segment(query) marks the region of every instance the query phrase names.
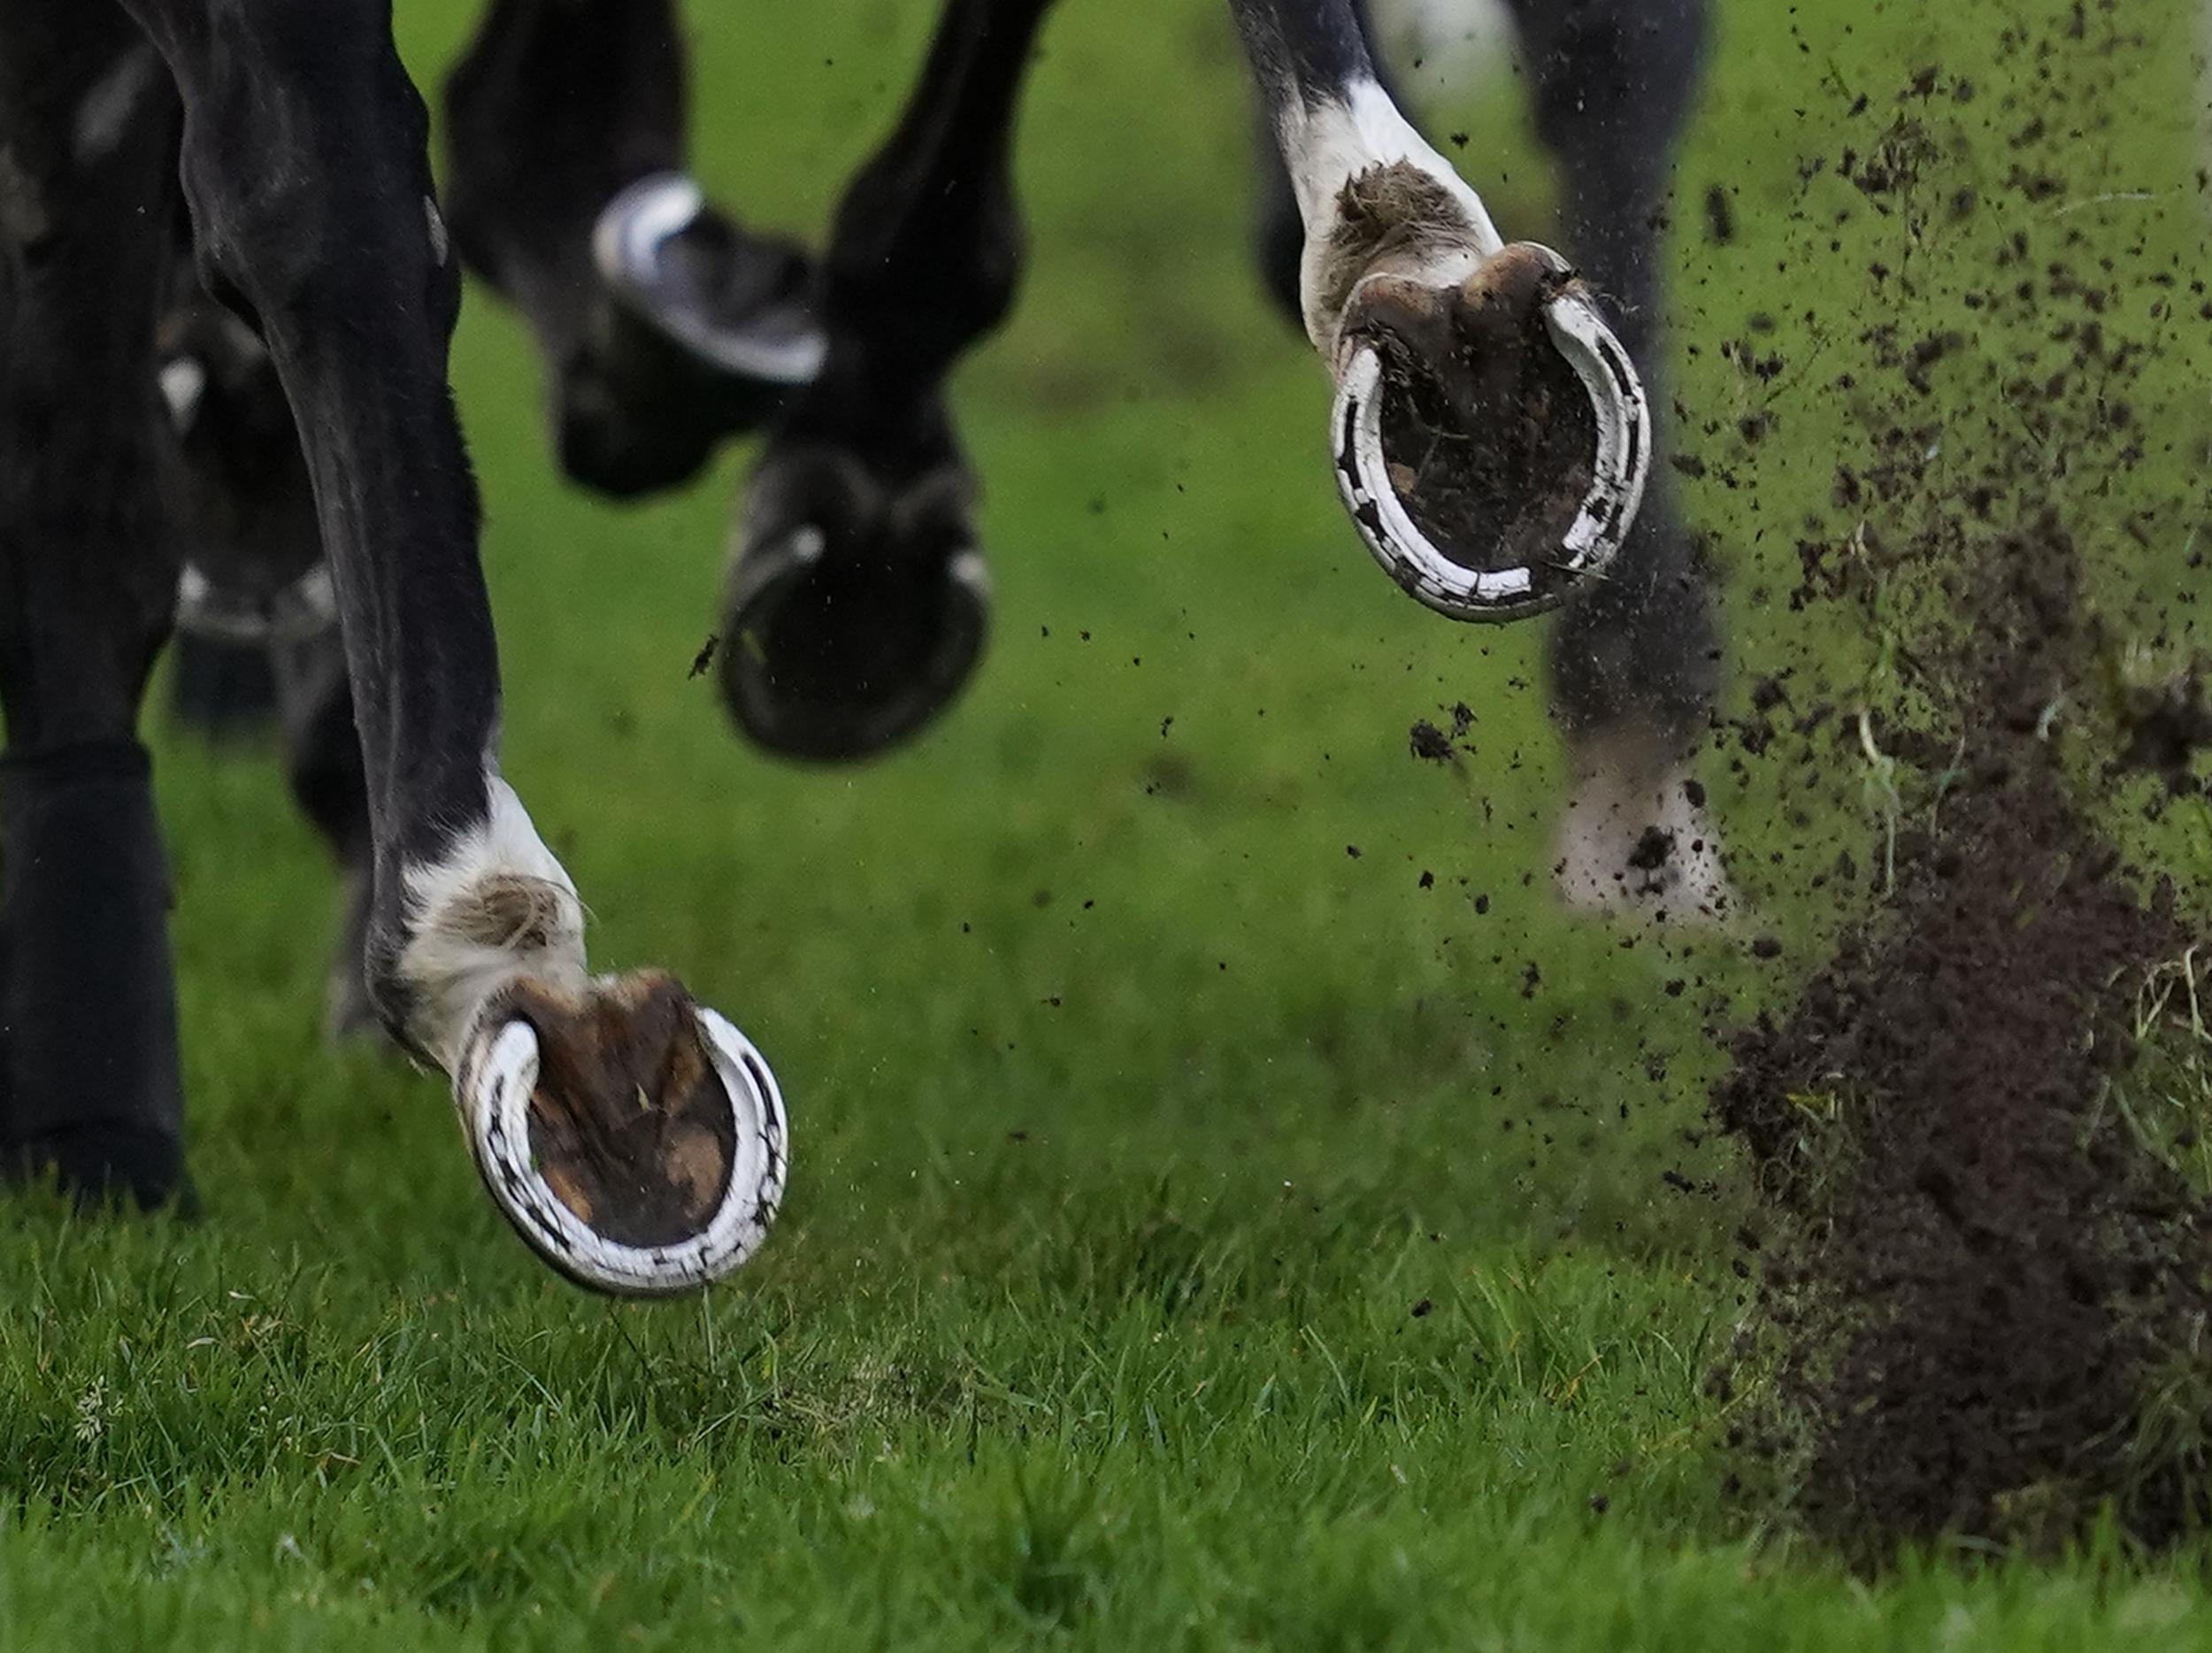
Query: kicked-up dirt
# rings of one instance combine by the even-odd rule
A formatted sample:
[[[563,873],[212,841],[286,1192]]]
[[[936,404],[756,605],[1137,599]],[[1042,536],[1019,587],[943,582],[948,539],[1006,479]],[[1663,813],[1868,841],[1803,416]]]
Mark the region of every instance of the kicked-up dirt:
[[[1934,68],[1915,76],[1878,142],[1820,165],[1920,237],[1947,221],[1985,258],[1923,259],[1898,312],[1954,314],[1968,325],[1919,335],[1909,320],[1868,327],[1839,383],[1859,428],[1836,469],[1833,517],[1798,544],[1805,577],[1791,608],[1838,604],[1883,664],[1855,700],[1792,723],[1761,717],[1755,762],[1881,773],[1890,805],[1870,843],[1842,859],[1879,897],[1786,1007],[1726,1036],[1732,1065],[1712,1103],[1754,1169],[1759,1216],[1741,1237],[1754,1285],[1736,1363],[1715,1380],[1731,1395],[1740,1475],[1853,1555],[1878,1561],[1902,1542],[1956,1538],[2040,1549],[2073,1539],[2106,1511],[2141,1542],[2168,1541],[2212,1514],[2212,1372],[2202,1341],[2212,1320],[2212,1206],[2116,1097],[2146,1049],[2138,998],[2148,976],[2190,948],[2187,895],[2122,855],[2111,804],[2128,765],[2155,770],[2171,797],[2201,789],[2190,769],[2207,720],[2191,669],[2147,691],[2115,692],[2116,663],[2147,634],[2170,643],[2162,618],[2104,606],[2085,547],[2148,545],[2176,521],[2121,503],[2149,452],[2131,388],[2177,315],[2207,314],[2201,285],[2092,237],[2063,209],[2067,99],[2112,92],[2094,65],[2141,46],[2111,5],[2086,5],[2016,48],[2035,71],[1994,126],[1956,117],[1970,92]],[[2008,151],[1998,166],[1976,148],[1996,132]]]
[[[2143,1401],[2212,1314],[2212,1234],[2201,1199],[2109,1103],[2109,1085],[2137,1056],[2136,996],[2149,972],[2188,946],[2169,888],[2148,892],[2072,800],[2070,777],[2033,724],[2001,717],[1968,733],[1970,758],[1947,783],[1934,826],[1900,844],[1890,899],[1811,980],[1786,1014],[1739,1034],[1715,1111],[1750,1151],[1768,1220],[1758,1302],[1771,1388],[1738,1442],[1783,1470],[1795,1509],[1809,1524],[1857,1552],[1950,1533],[2038,1544],[2070,1537],[2107,1503],[2144,1539],[2170,1538],[2200,1511],[2207,1491],[2186,1462],[2147,1463],[2139,1449]],[[2072,545],[2047,516],[2001,546],[2003,597],[1983,600],[2031,630],[2070,612]]]

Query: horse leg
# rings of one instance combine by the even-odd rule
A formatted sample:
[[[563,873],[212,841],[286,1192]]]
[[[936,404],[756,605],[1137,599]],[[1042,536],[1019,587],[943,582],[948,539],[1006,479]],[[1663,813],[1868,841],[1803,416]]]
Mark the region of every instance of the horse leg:
[[[1356,529],[1379,563],[1410,596],[1454,619],[1497,621],[1552,608],[1606,570],[1634,519],[1650,464],[1647,406],[1632,366],[1587,288],[1557,253],[1532,244],[1504,245],[1479,196],[1410,126],[1380,84],[1353,0],[1230,0],[1305,226],[1299,291],[1309,336],[1337,382],[1330,438],[1340,490]]]
[[[169,631],[177,570],[156,481],[163,459],[153,360],[176,202],[177,104],[157,58],[119,12],[69,0],[0,7],[0,707],[7,724],[0,788],[5,842],[0,883],[0,1177],[53,1180],[87,1201],[127,1195],[150,1206],[182,1190],[182,1097],[167,926],[170,895],[147,757],[135,732],[149,673]]]
[[[1555,706],[1570,743],[1576,778],[1558,842],[1557,884],[1571,905],[1648,911],[1682,919],[1712,915],[1728,901],[1716,835],[1684,761],[1705,727],[1717,689],[1720,656],[1712,593],[1662,466],[1655,473],[1638,520],[1607,579],[1577,593],[1551,639],[1550,668]],[[1662,223],[1676,147],[1699,86],[1707,36],[1707,0],[1513,0],[1534,88],[1538,133],[1561,165],[1566,241],[1579,266],[1617,301],[1621,337],[1649,385],[1661,381],[1664,350]]]
[[[974,481],[960,452],[943,390],[953,363],[1002,321],[1012,302],[1025,250],[1010,170],[1017,102],[1048,0],[948,0],[918,81],[894,132],[849,185],[823,258],[819,304],[829,347],[819,375],[787,409],[754,475],[732,570],[718,652],[720,688],[739,725],[759,743],[793,757],[846,760],[881,751],[912,734],[955,698],[979,659],[987,627],[988,585],[973,529]]]
[[[447,83],[449,204],[454,242],[468,266],[520,308],[536,334],[549,368],[557,449],[568,475],[611,496],[634,496],[672,486],[695,474],[722,440],[757,426],[818,369],[824,342],[809,305],[810,265],[795,245],[749,234],[707,204],[687,170],[685,58],[672,0],[495,0],[479,35]]]
[[[651,1294],[693,1287],[737,1266],[764,1236],[783,1186],[782,1108],[765,1067],[743,1037],[660,973],[594,979],[584,965],[581,902],[497,765],[499,677],[489,606],[477,556],[478,501],[446,377],[460,284],[430,180],[426,112],[393,48],[388,0],[258,0],[250,7],[196,0],[124,0],[167,61],[186,109],[181,172],[204,284],[256,327],[293,411],[334,584],[365,776],[373,886],[365,950],[368,996],[402,1045],[452,1073],[465,1133],[495,1204],[541,1257],[581,1282],[609,1290]]]
[[[1256,163],[1259,175],[1255,251],[1262,285],[1267,296],[1293,324],[1302,326],[1302,266],[1306,233],[1296,191],[1275,139],[1271,115],[1262,101]],[[1403,100],[1389,70],[1375,49],[1375,34],[1369,0],[1350,0],[1350,10],[1374,65],[1377,82],[1394,105],[1403,107]]]

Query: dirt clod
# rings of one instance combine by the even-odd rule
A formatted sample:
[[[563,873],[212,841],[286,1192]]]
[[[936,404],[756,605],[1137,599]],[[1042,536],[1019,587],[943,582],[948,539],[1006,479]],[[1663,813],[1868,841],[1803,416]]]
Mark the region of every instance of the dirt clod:
[[[1455,754],[1450,738],[1434,724],[1425,719],[1416,720],[1409,731],[1409,747],[1413,756],[1425,760],[1437,762],[1449,762]]]

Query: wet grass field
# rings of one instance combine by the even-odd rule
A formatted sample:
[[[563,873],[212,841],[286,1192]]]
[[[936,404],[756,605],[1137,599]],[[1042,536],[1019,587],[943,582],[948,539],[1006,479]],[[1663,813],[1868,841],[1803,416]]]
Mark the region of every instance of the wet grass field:
[[[703,1302],[622,1307],[579,1295],[531,1260],[481,1195],[441,1082],[319,1038],[338,891],[265,754],[215,757],[154,723],[177,882],[177,942],[202,1223],[83,1225],[30,1201],[0,1219],[0,1647],[1187,1647],[1777,1649],[2203,1647],[2212,1608],[2201,1545],[2144,1561],[2116,1538],[2062,1559],[1912,1555],[1871,1582],[1727,1496],[1729,1407],[1705,1383],[1744,1309],[1732,1250],[1736,1162],[1705,1127],[1713,1013],[1744,1014],[1778,990],[1746,938],[1781,938],[1786,974],[1835,920],[1836,902],[1780,873],[1738,932],[1655,941],[1562,915],[1548,884],[1563,759],[1544,709],[1541,628],[1462,629],[1412,606],[1377,573],[1338,510],[1323,455],[1326,376],[1261,296],[1248,261],[1251,111],[1225,7],[1069,0],[1048,27],[1021,142],[1033,255],[1018,317],[958,379],[1001,605],[990,659],[957,711],[908,751],[853,771],[789,768],[741,748],[694,660],[709,632],[742,450],[678,498],[616,510],[568,489],[548,457],[536,365],[514,318],[473,295],[455,350],[508,678],[505,765],[589,904],[599,965],[666,965],[759,1041],[791,1101],[795,1172],[782,1226],[753,1266]],[[1998,33],[2024,15],[2064,32],[2065,5],[1722,2],[1714,73],[1681,166],[1670,239],[1686,428],[1772,413],[1770,435],[1681,486],[1728,581],[1737,681],[1786,648],[1861,649],[1782,603],[1798,520],[1824,507],[1848,409],[1830,387],[1893,307],[1944,304],[1940,273],[1907,299],[1865,273],[1901,230],[1803,171],[1882,123],[1924,65],[1975,81],[1997,132],[2043,98],[2078,163],[2016,224],[2003,194],[1924,267],[2076,221],[2105,237],[2124,312],[2138,272],[2201,267],[2198,74],[2186,7],[2132,0],[2098,108],[2069,101]],[[694,7],[700,171],[761,222],[818,235],[841,180],[888,124],[930,24],[920,0],[858,0],[835,8]],[[1511,72],[1423,49],[1406,77],[1509,233],[1544,233],[1551,195]],[[2163,441],[2135,494],[2201,502],[2207,322],[2182,325],[2135,411]],[[1730,840],[1759,864],[1788,836],[1717,755],[1707,779]],[[400,18],[408,58],[427,84],[463,44],[472,8],[419,0]],[[1407,730],[1462,702],[1476,714],[1459,766],[1416,761]],[[2184,875],[2204,870],[2201,810],[2157,842]],[[1732,342],[1754,334],[1801,373],[1758,380]],[[2114,576],[2186,580],[2187,545]],[[2121,512],[2084,494],[2091,541],[2118,544]]]

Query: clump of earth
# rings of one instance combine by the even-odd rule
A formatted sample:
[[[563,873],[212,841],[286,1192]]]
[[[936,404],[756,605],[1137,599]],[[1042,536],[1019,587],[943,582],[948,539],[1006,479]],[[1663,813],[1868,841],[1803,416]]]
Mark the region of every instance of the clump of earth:
[[[2043,1546],[2064,1542],[2110,1505],[2139,1539],[2168,1540],[2203,1515],[2208,1484],[2194,1459],[2145,1456],[2148,1410],[2180,1376],[2193,1405],[2212,1399],[2179,1372],[2212,1312],[2212,1226],[2198,1193],[2111,1100],[2139,1052],[2142,990],[2192,940],[2168,886],[2146,886],[2075,803],[2061,754],[2034,731],[2001,717],[1968,730],[1963,763],[1947,778],[1936,825],[1897,846],[1893,885],[1880,913],[1852,931],[1787,1011],[1737,1034],[1715,1112],[1750,1151],[1765,1217],[1754,1338],[1771,1364],[1766,1393],[1736,1443],[1783,1478],[1798,1516],[1847,1549],[1878,1557],[1898,1541],[1960,1534]],[[2073,547],[2058,524],[2047,518],[1998,546],[2000,593],[1977,607],[2006,634],[1993,668],[2062,667]]]
[[[2120,104],[2104,65],[2143,47],[2109,5],[2090,4],[2001,46],[2035,68],[1994,114],[1974,111],[1971,83],[1932,67],[1882,109],[1858,99],[1848,127],[1872,137],[1806,170],[1894,224],[1903,254],[1866,273],[1896,301],[1830,379],[1856,427],[1836,465],[1828,516],[1806,525],[1789,611],[1836,616],[1871,663],[1858,683],[1824,682],[1810,658],[1762,680],[1786,684],[1724,733],[1740,774],[1846,776],[1879,803],[1873,832],[1821,867],[1821,883],[1878,897],[1785,1006],[1725,1036],[1732,1062],[1712,1108],[1752,1167],[1756,1213],[1740,1237],[1753,1286],[1735,1358],[1719,1373],[1740,1481],[1855,1556],[1880,1560],[1903,1542],[1961,1538],[2039,1549],[2065,1543],[2108,1514],[2139,1542],[2168,1542],[2212,1515],[2212,1211],[2191,1156],[2195,1129],[2147,1124],[2144,1075],[2165,1040],[2204,1037],[2159,1012],[2195,937],[2186,892],[2122,851],[2139,838],[2115,800],[2151,810],[2202,791],[2195,756],[2208,729],[2200,678],[2163,615],[2111,600],[2113,562],[2179,542],[2203,502],[2159,496],[2194,480],[2159,471],[2134,403],[2155,342],[2212,315],[2201,283],[2114,242],[2092,212],[2069,211],[2076,109]],[[1725,466],[1749,479],[1769,424],[1757,414],[1703,426],[1713,452],[1677,461],[1693,477]]]

